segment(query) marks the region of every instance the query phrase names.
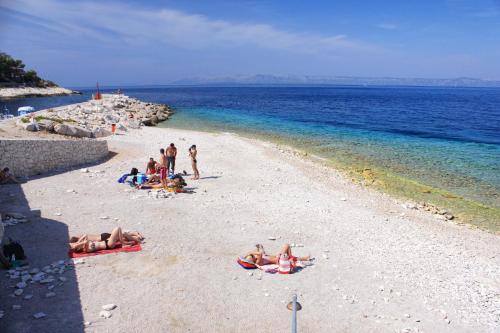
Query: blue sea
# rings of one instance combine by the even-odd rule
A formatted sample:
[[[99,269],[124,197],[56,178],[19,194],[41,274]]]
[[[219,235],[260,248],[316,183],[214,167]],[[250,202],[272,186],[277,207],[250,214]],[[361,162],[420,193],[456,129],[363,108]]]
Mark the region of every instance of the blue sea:
[[[161,87],[124,89],[125,94],[146,101],[169,104],[178,112],[165,124],[169,127],[223,131],[262,135],[283,140],[302,149],[311,151],[324,157],[364,166],[382,168],[394,175],[403,177],[434,188],[443,189],[469,200],[473,200],[489,206],[500,208],[500,89],[486,88],[383,87],[344,87],[338,86],[274,87],[249,86],[245,87]],[[41,109],[87,100],[93,91],[85,90],[83,95],[61,97],[31,98],[0,102],[0,107],[16,111],[19,106],[28,105]]]

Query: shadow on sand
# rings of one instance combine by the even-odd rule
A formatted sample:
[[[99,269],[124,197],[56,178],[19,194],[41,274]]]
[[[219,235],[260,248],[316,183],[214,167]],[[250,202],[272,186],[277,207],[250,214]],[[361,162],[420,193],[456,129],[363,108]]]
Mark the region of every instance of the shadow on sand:
[[[43,284],[29,282],[22,295],[18,296],[13,295],[16,283],[20,282],[20,279],[10,279],[6,269],[0,273],[0,310],[4,310],[4,315],[0,322],[0,332],[4,333],[11,332],[21,333],[28,332],[84,332],[84,322],[77,278],[74,269],[68,269],[61,275],[57,272],[49,273],[54,279],[53,283]],[[67,248],[69,236],[67,224],[56,220],[40,217],[37,207],[30,207],[23,190],[21,184],[9,184],[0,186],[0,213],[7,213],[13,212],[23,214],[29,218],[29,222],[5,227],[5,236],[20,242],[23,246],[30,269],[37,268],[41,270],[46,266],[59,261],[68,259]],[[32,179],[44,177],[94,165],[93,163],[53,171],[49,173],[30,177]],[[40,319],[34,319],[33,314],[43,312],[48,316]],[[45,295],[50,292],[55,292],[55,296],[48,299]],[[111,152],[107,159],[97,163],[101,163],[117,155]],[[13,305],[20,305],[22,309],[14,310]],[[33,295],[31,299],[24,299],[28,295]]]

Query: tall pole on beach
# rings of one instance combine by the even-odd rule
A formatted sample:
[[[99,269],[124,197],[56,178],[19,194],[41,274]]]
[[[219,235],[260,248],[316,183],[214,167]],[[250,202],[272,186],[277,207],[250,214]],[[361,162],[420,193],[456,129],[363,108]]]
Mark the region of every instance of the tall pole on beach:
[[[297,295],[295,294],[292,301],[293,302],[292,307],[292,333],[296,333],[297,331],[297,320],[296,316],[297,308]]]
[[[287,308],[292,311],[292,319],[291,328],[292,333],[296,333],[297,331],[297,311],[301,310],[302,308],[301,304],[298,302],[297,301],[297,296],[298,295],[294,294],[291,302],[288,303]]]

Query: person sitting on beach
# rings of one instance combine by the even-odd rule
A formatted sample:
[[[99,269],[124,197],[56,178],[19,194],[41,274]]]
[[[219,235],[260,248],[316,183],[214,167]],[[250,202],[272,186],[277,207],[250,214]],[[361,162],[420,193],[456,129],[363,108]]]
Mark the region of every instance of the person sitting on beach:
[[[282,247],[280,251],[276,256],[272,255],[268,255],[261,244],[257,244],[256,247],[257,251],[253,251],[248,253],[244,258],[248,261],[254,263],[259,267],[260,266],[272,264],[278,264],[279,262],[280,255],[285,254],[289,257],[293,257],[292,256],[291,248],[289,244],[285,243]],[[312,259],[309,255],[304,257],[297,257],[297,261],[308,261]]]
[[[168,147],[166,151],[167,163],[167,169],[168,173],[175,174],[175,162],[177,153],[177,149],[174,144],[175,143],[171,143],[169,147]]]
[[[147,164],[146,171],[146,175],[153,175],[157,173],[157,163],[152,156],[149,160],[149,161]]]
[[[0,184],[4,184],[11,183],[19,184],[19,181],[15,178],[16,177],[9,172],[9,167],[8,169],[7,167],[0,171]]]
[[[138,232],[122,232],[121,227],[115,227],[111,233],[103,233],[99,235],[86,234],[78,236],[74,236],[70,238],[69,246],[72,251],[77,252],[85,252],[89,253],[101,250],[115,248],[119,242],[123,246],[130,246],[142,242],[145,238]]]
[[[194,177],[191,179],[195,180],[199,179],[199,172],[197,166],[197,161],[196,156],[197,158],[197,152],[196,145],[192,145],[189,149],[189,155],[191,159],[192,169],[193,169]]]

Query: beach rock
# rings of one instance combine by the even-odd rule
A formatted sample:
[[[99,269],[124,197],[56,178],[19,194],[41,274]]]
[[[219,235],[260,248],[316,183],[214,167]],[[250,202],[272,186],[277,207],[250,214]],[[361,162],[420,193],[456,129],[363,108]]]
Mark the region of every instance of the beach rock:
[[[104,120],[109,124],[115,124],[119,122],[120,120],[119,116],[108,114],[104,116]]]
[[[100,317],[105,318],[107,319],[112,317],[112,313],[108,311],[100,311],[99,314]]]
[[[103,305],[102,308],[103,310],[108,311],[114,310],[117,306],[118,305],[112,304],[106,304],[108,305]]]
[[[27,287],[27,284],[24,282],[20,282],[16,284],[16,288],[21,289],[23,289]]]
[[[18,289],[14,291],[14,295],[17,296],[19,296],[23,294],[24,290],[25,289]]]
[[[112,135],[112,132],[103,128],[98,127],[92,132],[92,136],[95,138],[107,137],[108,136]]]
[[[25,295],[24,298],[25,300],[29,300],[34,296],[31,294],[27,294],[29,295]]]
[[[47,316],[44,312],[40,312],[33,314],[33,316],[35,319],[39,319],[43,318]]]
[[[155,126],[158,122],[158,117],[156,116],[151,116],[153,117],[145,118],[142,120],[142,124],[146,126]]]
[[[48,292],[50,293],[46,293],[45,297],[47,298],[51,298],[56,296],[56,293],[54,292]]]
[[[58,124],[54,126],[54,130],[57,134],[69,136],[73,137],[84,138],[84,137],[91,138],[93,133],[89,130],[78,126],[74,126],[65,124]]]
[[[141,122],[139,120],[133,119],[128,119],[125,124],[128,128],[137,129],[139,129],[141,125]]]
[[[454,215],[450,214],[446,214],[443,216],[447,219],[445,220],[452,220],[454,219]]]

